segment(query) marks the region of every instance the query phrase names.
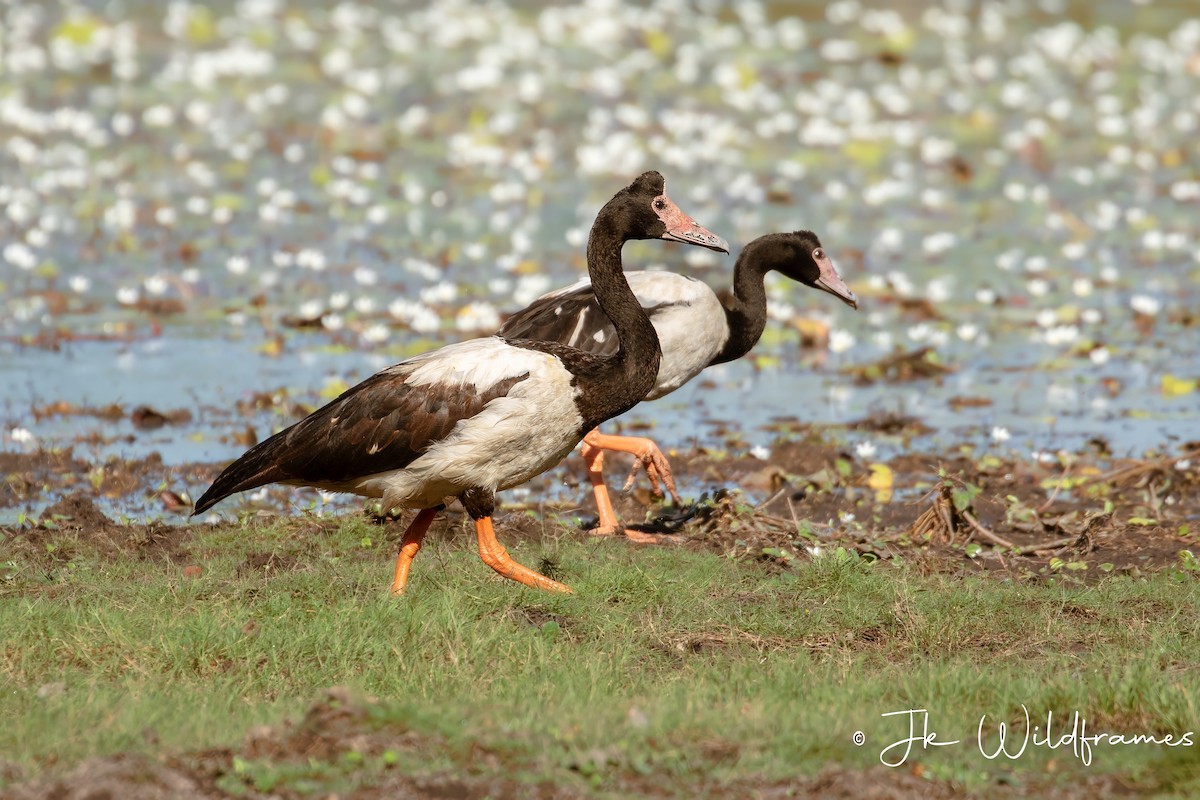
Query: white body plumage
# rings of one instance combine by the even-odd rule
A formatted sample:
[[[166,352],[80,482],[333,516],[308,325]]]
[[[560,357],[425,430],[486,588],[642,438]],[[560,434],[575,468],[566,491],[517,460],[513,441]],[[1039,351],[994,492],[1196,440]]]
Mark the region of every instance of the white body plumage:
[[[499,383],[528,374],[505,394],[490,401],[475,415],[459,421],[452,431],[406,467],[360,477],[321,488],[383,498],[384,507],[426,508],[436,506],[474,486],[499,491],[519,485],[559,463],[578,443],[582,426],[571,375],[559,359],[540,351],[511,346],[496,336],[446,346],[436,351],[407,360],[384,371],[399,382],[423,387],[429,397],[475,392],[483,393]],[[387,391],[386,381],[371,391]]]

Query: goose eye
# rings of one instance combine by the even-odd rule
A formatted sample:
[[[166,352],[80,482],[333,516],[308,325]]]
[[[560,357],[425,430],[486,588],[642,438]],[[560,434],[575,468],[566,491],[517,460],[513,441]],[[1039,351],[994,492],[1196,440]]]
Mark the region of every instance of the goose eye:
[[[812,253],[812,257],[816,260],[821,260],[824,256],[823,250],[821,248],[816,248]]]
[[[665,201],[660,198],[654,201],[653,205],[656,210],[661,210],[665,209],[666,205]]]

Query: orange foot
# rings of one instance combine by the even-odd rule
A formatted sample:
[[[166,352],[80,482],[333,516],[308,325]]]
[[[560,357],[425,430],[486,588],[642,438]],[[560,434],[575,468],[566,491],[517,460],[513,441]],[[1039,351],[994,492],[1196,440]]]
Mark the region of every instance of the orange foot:
[[[489,566],[504,577],[538,589],[568,593],[573,593],[569,587],[522,566],[514,560],[496,538],[491,517],[483,517],[475,521],[476,526],[479,552],[481,559]]]
[[[682,542],[682,538],[675,534],[662,534],[650,533],[626,528],[624,531],[626,538],[638,544],[658,545],[669,544],[677,544]]]
[[[625,490],[629,489],[639,467],[644,465],[656,495],[662,496],[657,482],[660,477],[676,505],[681,503],[668,463],[655,443],[647,438],[604,435],[593,429],[583,440],[582,453],[593,488],[599,519],[597,526],[588,531],[590,535],[607,536],[623,534],[632,541],[645,544],[659,542],[663,537],[626,528],[620,523],[613,506],[603,474],[604,449],[632,453],[639,459],[626,482]]]
[[[584,437],[584,454],[586,459],[588,446],[595,449],[629,453],[635,456],[637,460],[624,486],[624,490],[628,491],[632,486],[638,470],[644,467],[655,496],[662,496],[663,492],[659,485],[660,481],[676,505],[681,505],[682,501],[677,493],[676,484],[671,471],[669,463],[655,442],[648,438],[605,435],[594,429]]]

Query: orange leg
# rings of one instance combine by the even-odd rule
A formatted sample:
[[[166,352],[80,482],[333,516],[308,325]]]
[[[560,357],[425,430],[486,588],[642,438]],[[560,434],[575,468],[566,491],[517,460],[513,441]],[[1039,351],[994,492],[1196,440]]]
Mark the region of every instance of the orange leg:
[[[411,566],[421,546],[424,537],[439,508],[428,508],[420,511],[410,524],[405,533],[396,562],[394,579],[391,586],[391,595],[398,596],[404,592]]]
[[[632,485],[638,468],[644,466],[655,494],[662,494],[658,484],[660,480],[676,505],[681,504],[669,463],[654,441],[643,437],[631,437],[602,434],[595,428],[584,437],[585,445],[596,449],[630,453],[637,458],[634,468],[627,479],[624,489],[628,490]]]
[[[587,467],[589,479],[592,485],[599,518],[598,526],[591,531],[594,535],[614,535],[620,532],[622,528],[619,522],[610,498],[603,474],[604,458],[604,451],[597,447],[591,445],[585,437],[582,448],[582,454]]]
[[[626,483],[626,491],[631,486],[639,466],[644,465],[655,492],[661,494],[656,479],[660,477],[676,505],[682,503],[676,492],[676,486],[667,461],[655,443],[648,438],[615,436],[602,434],[597,430],[593,430],[584,437],[582,451],[594,493],[599,519],[598,526],[590,531],[593,535],[615,535],[623,532],[628,539],[640,543],[659,543],[665,540],[663,536],[624,528],[620,525],[609,495],[603,474],[604,449],[632,453],[638,460]]]
[[[568,593],[572,593],[571,589],[565,585],[544,576],[515,562],[496,538],[491,517],[487,516],[475,520],[480,558],[490,567],[504,577],[538,589]]]

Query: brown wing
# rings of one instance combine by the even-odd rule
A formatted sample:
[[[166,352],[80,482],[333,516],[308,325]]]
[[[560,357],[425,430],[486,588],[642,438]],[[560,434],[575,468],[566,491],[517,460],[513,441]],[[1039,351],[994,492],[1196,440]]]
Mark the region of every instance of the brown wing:
[[[478,414],[489,401],[507,394],[514,385],[528,377],[528,372],[503,380],[481,392],[470,386],[408,385],[407,372],[393,368],[374,375],[293,425],[259,443],[226,468],[197,502],[193,513],[201,513],[229,495],[274,482],[291,482],[318,485],[335,484],[359,477],[406,467],[435,443],[445,438],[459,422]]]
[[[573,289],[542,297],[507,318],[497,334],[507,340],[527,340],[559,343],[595,355],[604,356],[616,354],[619,344],[614,327],[599,305],[588,283]],[[659,311],[669,304],[642,305],[653,323]]]
[[[598,355],[610,355],[616,352],[619,344],[613,326],[597,302],[590,286],[586,284],[573,290],[540,298],[508,318],[497,333],[505,339],[520,339],[559,343]]]

